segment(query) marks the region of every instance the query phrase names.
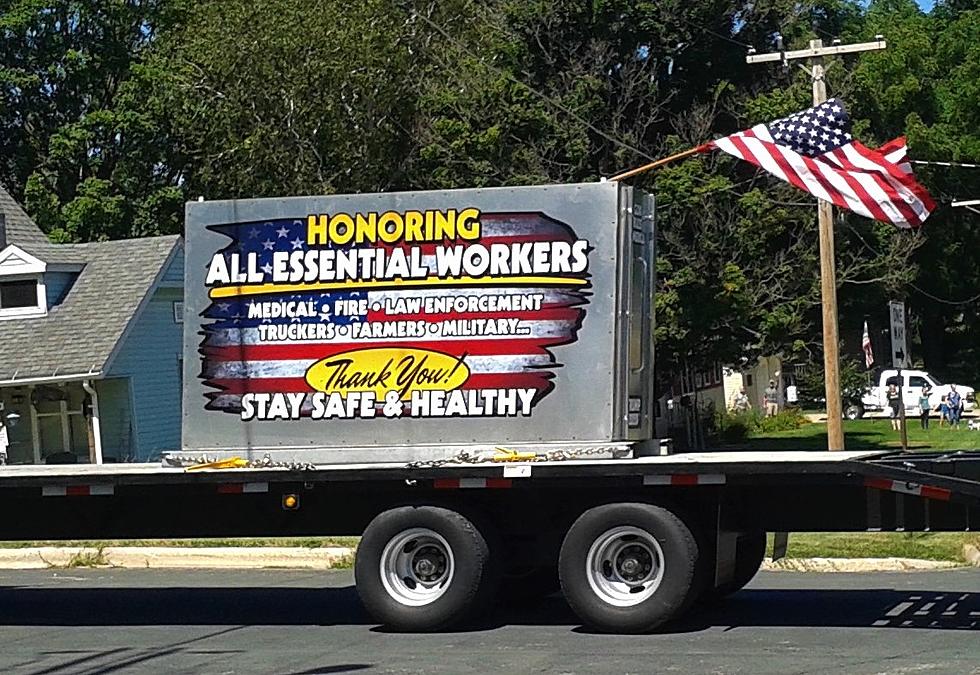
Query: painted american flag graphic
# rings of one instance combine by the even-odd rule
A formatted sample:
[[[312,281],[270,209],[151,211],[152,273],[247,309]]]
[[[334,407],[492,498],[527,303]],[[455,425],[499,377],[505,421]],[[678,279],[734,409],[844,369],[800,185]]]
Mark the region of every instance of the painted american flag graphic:
[[[430,377],[427,387],[476,393],[479,400],[507,396],[501,392],[522,391],[537,404],[552,388],[556,369],[562,367],[555,348],[575,341],[585,316],[590,294],[587,269],[550,271],[500,275],[491,264],[484,276],[438,275],[440,249],[461,245],[460,241],[439,241],[354,244],[343,247],[309,245],[308,220],[292,218],[212,226],[212,230],[228,237],[228,245],[218,253],[232,266],[248,259],[267,281],[234,289],[213,284],[210,304],[204,311],[200,377],[208,389],[206,408],[240,414],[244,398],[254,394],[308,394],[302,405],[304,416],[313,410],[313,393],[376,389],[378,406],[383,405],[385,390],[396,391],[406,407],[412,398],[414,386],[403,373],[417,367],[440,373]],[[429,271],[428,278],[410,287],[405,279],[374,276],[330,284],[269,282],[278,257],[326,248],[380,250],[390,255],[395,248],[409,249]],[[568,251],[577,240],[570,227],[542,213],[480,213],[480,238],[464,245],[480,244],[493,257],[540,266],[542,244]],[[376,366],[374,375],[353,372],[368,357]]]

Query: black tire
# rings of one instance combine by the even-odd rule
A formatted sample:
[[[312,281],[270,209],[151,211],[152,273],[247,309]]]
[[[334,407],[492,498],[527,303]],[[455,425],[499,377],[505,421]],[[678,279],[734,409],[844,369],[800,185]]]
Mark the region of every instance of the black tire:
[[[595,507],[582,514],[569,529],[561,548],[559,567],[561,586],[566,599],[573,610],[586,625],[598,631],[620,633],[638,633],[652,630],[683,611],[694,582],[699,553],[697,541],[688,526],[672,512],[657,506],[638,503],[620,503]],[[633,527],[655,540],[662,552],[661,564],[662,575],[649,596],[631,606],[617,606],[595,591],[590,583],[589,550],[610,532],[619,527]]]
[[[710,594],[711,599],[718,600],[730,595],[740,590],[752,580],[758,572],[765,557],[767,537],[765,532],[757,531],[744,533],[737,539],[733,576],[729,581],[713,589]]]
[[[844,411],[844,417],[849,420],[856,420],[862,418],[865,412],[862,405],[858,403],[851,403],[846,405]]]
[[[495,592],[496,578],[490,566],[490,548],[486,537],[470,520],[457,512],[434,506],[406,506],[389,510],[375,517],[365,530],[356,552],[354,573],[357,592],[367,612],[388,629],[415,632],[431,631],[461,623],[482,607]],[[444,539],[451,552],[452,570],[442,595],[423,605],[407,605],[388,589],[382,579],[382,563],[386,547],[409,531],[418,528],[436,533]],[[410,553],[411,541],[401,549]]]

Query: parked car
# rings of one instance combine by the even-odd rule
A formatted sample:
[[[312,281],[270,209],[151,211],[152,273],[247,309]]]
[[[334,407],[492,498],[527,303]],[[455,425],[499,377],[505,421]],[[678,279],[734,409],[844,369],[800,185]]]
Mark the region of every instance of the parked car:
[[[954,385],[963,399],[964,410],[968,412],[974,410],[976,402],[974,389],[968,386],[956,384],[944,384],[924,370],[902,370],[900,378],[897,370],[889,369],[880,373],[877,385],[871,387],[862,394],[859,400],[851,400],[846,404],[844,414],[847,419],[858,419],[870,412],[879,412],[887,409],[887,390],[889,385],[893,383],[899,386],[902,391],[903,400],[906,410],[918,409],[919,399],[923,386],[930,387],[930,406],[934,409],[939,405],[942,397],[948,395]]]

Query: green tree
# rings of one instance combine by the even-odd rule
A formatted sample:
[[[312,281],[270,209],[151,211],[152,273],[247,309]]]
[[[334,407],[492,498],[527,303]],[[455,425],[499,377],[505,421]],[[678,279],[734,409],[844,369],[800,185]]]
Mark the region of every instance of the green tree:
[[[246,0],[198,3],[188,12],[183,29],[161,40],[149,65],[164,75],[152,94],[172,115],[176,141],[184,156],[187,194],[219,198],[385,190],[401,183],[403,163],[416,104],[410,74],[414,47],[406,38],[404,13],[381,0],[354,3],[279,0],[257,3]]]
[[[980,12],[975,3],[942,3],[926,15],[910,0],[893,0],[872,3],[866,15],[865,33],[884,32],[891,40],[888,49],[861,60],[854,71],[855,109],[869,133],[880,141],[903,134],[907,135],[912,159],[980,163],[980,48]],[[921,246],[915,253],[909,283],[888,290],[891,295],[906,299],[920,337],[912,352],[922,356],[925,366],[945,378],[980,380],[980,348],[976,336],[980,328],[980,217],[967,210],[950,208],[950,201],[980,197],[980,170],[934,165],[916,165],[916,173],[940,204],[920,232]],[[883,297],[876,306],[865,310],[883,323]]]
[[[82,241],[178,230],[182,198],[177,177],[171,168],[169,138],[161,127],[161,112],[148,108],[141,92],[148,73],[137,73],[139,62],[158,34],[180,17],[175,3],[164,0],[8,0],[0,1],[0,180],[24,201],[40,225],[56,240]]]

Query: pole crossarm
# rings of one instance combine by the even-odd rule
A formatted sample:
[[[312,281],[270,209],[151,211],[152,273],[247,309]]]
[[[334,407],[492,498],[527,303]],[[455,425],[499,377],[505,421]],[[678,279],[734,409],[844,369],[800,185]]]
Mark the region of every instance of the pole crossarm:
[[[833,45],[828,47],[818,46],[812,46],[806,49],[758,54],[750,54],[746,56],[746,62],[750,64],[768,62],[780,62],[778,61],[840,55],[850,53],[880,50],[886,48],[886,41],[883,39],[872,42],[843,45]]]

